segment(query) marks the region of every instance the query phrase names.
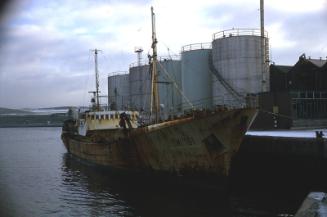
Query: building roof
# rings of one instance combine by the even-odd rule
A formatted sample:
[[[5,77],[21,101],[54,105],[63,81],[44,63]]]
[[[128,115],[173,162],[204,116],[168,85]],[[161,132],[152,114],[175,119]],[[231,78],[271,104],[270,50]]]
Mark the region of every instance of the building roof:
[[[291,69],[293,66],[281,65],[273,65],[275,64],[271,65],[271,67],[276,67],[274,68],[279,69],[277,70],[284,73],[288,73]]]
[[[319,59],[309,59],[311,58],[307,59],[307,61],[308,61],[315,65],[319,67],[322,67],[325,63],[326,65],[327,60]]]
[[[319,59],[311,59],[311,57],[307,58],[305,54],[303,53],[299,58],[299,60],[297,64],[300,62],[305,63],[310,63],[319,68],[323,67],[327,62],[327,58],[326,60],[324,60],[320,57]]]

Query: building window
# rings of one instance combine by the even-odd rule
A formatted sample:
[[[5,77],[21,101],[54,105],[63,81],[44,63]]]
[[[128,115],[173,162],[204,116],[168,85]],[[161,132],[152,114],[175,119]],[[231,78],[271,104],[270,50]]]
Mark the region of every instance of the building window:
[[[313,98],[313,92],[307,92],[307,98]]]
[[[314,94],[314,98],[322,98],[320,96],[320,92],[315,92]]]

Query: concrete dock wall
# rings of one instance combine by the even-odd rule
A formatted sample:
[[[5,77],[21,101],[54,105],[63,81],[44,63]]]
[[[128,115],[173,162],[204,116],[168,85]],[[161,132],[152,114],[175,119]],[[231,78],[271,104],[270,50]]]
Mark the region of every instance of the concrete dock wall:
[[[327,158],[327,139],[323,138],[300,138],[284,137],[262,136],[251,136],[247,135],[244,139],[241,145],[241,152],[244,154],[255,154],[253,153],[261,154],[265,154],[283,156],[299,156],[310,157]]]
[[[290,191],[296,191],[300,189],[312,190],[312,185],[317,189],[323,188],[327,182],[327,176],[326,172],[327,168],[326,139],[320,138],[294,138],[280,137],[258,136],[246,136],[243,141],[237,154],[232,160],[231,175],[231,180],[233,180],[233,188],[239,188],[239,186],[246,186],[247,189],[272,189]]]
[[[320,217],[327,216],[327,194],[323,192],[310,192],[302,204],[300,208],[295,215],[295,217]]]

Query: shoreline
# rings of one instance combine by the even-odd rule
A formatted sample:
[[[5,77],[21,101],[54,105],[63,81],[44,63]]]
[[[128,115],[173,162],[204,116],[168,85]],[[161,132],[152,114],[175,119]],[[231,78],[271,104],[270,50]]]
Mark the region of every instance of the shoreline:
[[[64,125],[60,123],[61,124],[57,123],[59,124],[49,124],[51,125],[43,124],[38,124],[22,125],[18,125],[20,124],[14,125],[0,125],[0,128],[20,128],[35,127],[61,127]]]

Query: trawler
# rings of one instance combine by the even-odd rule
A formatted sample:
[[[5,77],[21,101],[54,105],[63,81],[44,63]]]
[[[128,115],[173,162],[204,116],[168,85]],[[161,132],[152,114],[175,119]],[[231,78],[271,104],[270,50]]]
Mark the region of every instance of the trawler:
[[[93,92],[94,96],[92,108],[88,111],[81,113],[74,119],[65,121],[62,131],[62,140],[67,150],[71,155],[94,164],[116,169],[139,172],[158,172],[182,175],[208,175],[218,177],[228,177],[232,158],[238,150],[243,137],[256,115],[256,109],[248,107],[236,108],[217,107],[211,110],[195,110],[176,117],[172,116],[166,120],[160,120],[160,106],[158,97],[157,76],[157,40],[155,30],[154,15],[153,8],[151,8],[152,24],[152,56],[150,56],[151,86],[151,105],[149,122],[140,124],[140,115],[138,111],[130,111],[106,110],[100,107],[99,99],[97,65],[96,69],[96,91]],[[96,58],[97,50],[94,52]],[[98,60],[95,58],[96,66]]]

